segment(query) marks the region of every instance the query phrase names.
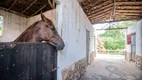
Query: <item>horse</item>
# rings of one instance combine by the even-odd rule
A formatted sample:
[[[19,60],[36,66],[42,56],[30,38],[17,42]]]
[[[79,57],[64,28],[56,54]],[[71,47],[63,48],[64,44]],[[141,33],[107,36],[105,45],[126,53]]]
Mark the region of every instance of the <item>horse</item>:
[[[58,32],[57,32],[55,27],[53,23],[50,19],[46,18],[41,12],[41,20],[34,23],[25,30],[19,37],[14,40],[14,42],[42,42],[44,41],[56,47],[57,50],[62,50],[65,46],[64,42],[60,36],[59,36]]]

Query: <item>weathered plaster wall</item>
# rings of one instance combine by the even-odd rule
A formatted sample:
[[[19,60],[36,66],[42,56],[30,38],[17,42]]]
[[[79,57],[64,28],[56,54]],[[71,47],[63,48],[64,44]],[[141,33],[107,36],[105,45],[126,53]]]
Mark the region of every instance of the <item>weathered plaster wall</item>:
[[[4,20],[3,29],[3,34],[0,38],[0,41],[3,42],[9,42],[14,40],[28,27],[35,22],[39,20],[41,20],[41,19],[40,15],[34,16],[35,17],[26,18],[16,15],[12,13],[7,12],[2,10],[0,10],[0,16],[3,16]],[[56,19],[56,11],[55,9],[53,10],[48,11],[44,13],[43,13],[46,17],[52,20],[55,25]]]
[[[61,0],[61,4],[57,5],[57,18],[58,16],[57,22],[57,26],[59,33],[62,37],[65,43],[65,47],[64,50],[60,51],[58,54],[58,68],[59,66],[58,73],[58,77],[57,75],[58,80],[62,80],[62,74],[61,74],[63,69],[68,67],[82,59],[86,58],[86,29],[90,31],[90,37],[89,58],[90,60],[90,55],[94,50],[94,29],[92,25],[83,11],[81,7],[77,1],[78,0]],[[73,73],[72,75],[74,75]]]
[[[12,41],[19,36],[21,32],[25,30],[27,27],[27,18],[22,17],[14,14],[12,13],[7,12],[2,10],[0,10],[0,16],[3,16],[4,23],[3,24],[3,34],[0,38],[0,41],[3,42],[7,42]]]
[[[140,68],[141,70],[142,68],[142,20],[138,21],[134,26],[128,28],[127,30],[127,34],[130,34],[136,32],[136,66]],[[127,50],[126,59],[129,61],[131,61],[131,44],[129,45],[127,45]]]
[[[142,68],[142,20],[140,21],[136,24],[136,66],[140,68],[141,70]]]
[[[137,21],[136,28],[136,55],[141,56],[142,56],[142,20],[138,22]]]
[[[130,34],[137,32],[136,31],[136,26],[134,25],[130,27],[127,29],[127,35]],[[127,52],[130,53],[131,53],[131,44],[127,44],[126,48],[127,46]]]

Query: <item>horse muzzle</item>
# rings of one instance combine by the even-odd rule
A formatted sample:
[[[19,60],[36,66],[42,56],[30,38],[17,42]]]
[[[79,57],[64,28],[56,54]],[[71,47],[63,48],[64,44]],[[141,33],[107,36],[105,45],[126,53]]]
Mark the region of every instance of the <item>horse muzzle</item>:
[[[63,50],[65,46],[64,42],[63,41],[59,41],[58,43],[57,41],[56,48],[58,50]]]

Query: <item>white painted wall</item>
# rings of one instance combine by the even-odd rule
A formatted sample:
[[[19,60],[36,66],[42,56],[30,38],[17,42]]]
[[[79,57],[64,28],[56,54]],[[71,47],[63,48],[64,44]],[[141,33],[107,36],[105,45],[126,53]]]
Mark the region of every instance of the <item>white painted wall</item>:
[[[136,55],[141,56],[142,56],[142,20],[138,22],[137,21],[136,28]]]
[[[128,27],[127,31],[127,35],[130,34],[137,32],[136,31],[136,26],[134,25],[130,27]],[[126,47],[127,49],[125,50],[129,53],[131,53],[131,44],[127,44]]]
[[[142,20],[139,21],[134,25],[128,28],[127,30],[127,34],[130,34],[136,32],[136,55],[141,56],[142,56]],[[131,53],[131,44],[128,45],[127,43],[127,52],[130,53]]]
[[[78,0],[60,0],[61,2],[61,4],[57,5],[57,20],[57,26],[59,34],[61,35],[65,43],[65,47],[64,50],[60,51],[58,54],[58,65],[59,69],[58,70],[58,74],[57,78],[58,80],[62,80],[62,76],[61,73],[62,69],[66,68],[70,65],[77,61],[82,59],[86,57],[86,29],[90,31],[90,49],[89,53],[93,52],[94,50],[94,29],[92,25],[85,14],[83,10],[77,1]]]
[[[3,16],[4,20],[3,29],[3,34],[4,35],[0,36],[0,42],[8,42],[13,41],[27,28],[32,24],[37,21],[40,20],[41,20],[41,19],[40,15],[34,16],[35,17],[26,18],[16,15],[12,13],[7,12],[2,10],[0,10],[0,16]],[[56,21],[56,10],[54,9],[55,10],[51,10],[44,13],[45,16],[53,21],[54,25]]]
[[[3,26],[3,34],[0,38],[0,42],[8,42],[12,41],[20,35],[22,31],[24,31],[27,27],[27,18],[22,17],[14,14],[12,13],[7,12],[2,10],[0,10],[0,16],[3,16],[4,23]]]

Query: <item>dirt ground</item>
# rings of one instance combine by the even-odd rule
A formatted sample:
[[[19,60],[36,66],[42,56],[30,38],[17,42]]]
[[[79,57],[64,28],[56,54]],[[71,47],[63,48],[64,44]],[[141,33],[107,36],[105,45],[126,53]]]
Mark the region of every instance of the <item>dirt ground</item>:
[[[124,56],[120,55],[115,55],[101,54],[97,54],[95,61],[93,65],[89,65],[87,68],[86,72],[84,76],[82,76],[81,80],[142,80],[142,70],[141,70],[136,67],[135,68],[135,63],[133,62],[129,62],[124,59]]]

